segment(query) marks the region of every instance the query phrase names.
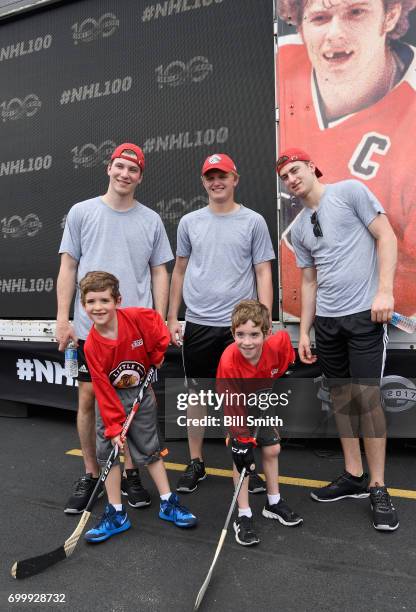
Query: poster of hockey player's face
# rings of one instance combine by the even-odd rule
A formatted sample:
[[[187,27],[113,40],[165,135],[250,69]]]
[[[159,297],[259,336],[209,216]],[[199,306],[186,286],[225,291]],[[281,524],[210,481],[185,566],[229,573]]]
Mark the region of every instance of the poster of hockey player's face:
[[[395,287],[396,310],[415,315],[416,307],[410,290],[416,270],[416,181],[412,167],[414,156],[413,137],[416,127],[416,51],[412,44],[416,42],[416,20],[412,14],[416,0],[306,0],[277,0],[277,13],[279,17],[277,68],[277,94],[280,116],[278,148],[299,147],[306,150],[323,173],[322,183],[329,183],[351,178],[361,180],[381,201],[397,236],[399,245],[399,261]],[[283,308],[287,319],[300,315],[299,290],[301,273],[296,267],[293,249],[290,242],[290,225],[302,208],[301,203],[283,193],[284,206],[281,221],[282,238],[281,251],[283,298]]]

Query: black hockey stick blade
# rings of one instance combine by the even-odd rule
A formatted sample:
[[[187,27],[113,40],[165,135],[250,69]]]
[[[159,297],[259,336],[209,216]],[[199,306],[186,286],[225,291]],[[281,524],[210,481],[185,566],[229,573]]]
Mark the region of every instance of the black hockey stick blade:
[[[12,576],[17,579],[22,579],[30,577],[45,570],[49,567],[66,558],[66,555],[64,546],[60,546],[60,547],[48,553],[20,561],[15,562],[11,570]]]
[[[76,528],[63,545],[54,550],[47,553],[20,561],[14,563],[11,570],[11,575],[17,579],[24,579],[40,573],[59,562],[69,557],[72,553],[82,533],[91,513],[85,510]]]

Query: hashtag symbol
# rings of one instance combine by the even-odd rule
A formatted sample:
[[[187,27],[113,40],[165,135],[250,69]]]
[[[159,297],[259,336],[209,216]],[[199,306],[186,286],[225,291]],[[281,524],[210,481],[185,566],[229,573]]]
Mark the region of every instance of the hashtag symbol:
[[[62,104],[66,104],[68,103],[70,99],[71,91],[69,90],[64,90],[61,95],[60,102],[61,106]]]
[[[153,151],[155,143],[155,138],[150,138],[146,140],[143,146],[143,149],[144,153],[149,153],[152,151]]]
[[[20,380],[32,380],[34,372],[33,371],[33,362],[29,359],[18,359],[16,363],[17,369],[17,375]]]
[[[143,22],[148,21],[149,21],[152,19],[154,12],[154,6],[152,5],[150,5],[146,7],[143,12],[142,19]]]

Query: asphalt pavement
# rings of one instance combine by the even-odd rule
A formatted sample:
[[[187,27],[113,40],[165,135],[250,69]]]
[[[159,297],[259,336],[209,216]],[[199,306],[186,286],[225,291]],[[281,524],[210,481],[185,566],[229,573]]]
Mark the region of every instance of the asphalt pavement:
[[[142,470],[144,484],[151,490],[153,503],[149,508],[128,510],[132,525],[130,530],[101,544],[89,545],[81,539],[72,556],[40,574],[24,580],[14,580],[10,574],[12,562],[53,550],[64,543],[81,517],[64,515],[63,509],[73,482],[83,472],[74,414],[37,408],[26,418],[0,418],[1,436],[0,454],[2,467],[1,534],[0,611],[53,611],[57,610],[114,612],[155,611],[190,612],[210,566],[232,497],[229,452],[220,440],[209,440],[205,446],[206,464],[212,472],[193,494],[182,495],[182,501],[199,517],[199,525],[193,530],[182,530],[158,519],[158,496],[147,474]],[[260,544],[255,547],[244,548],[236,543],[231,526],[200,610],[236,612],[278,610],[283,612],[320,610],[383,611],[415,610],[416,597],[416,442],[396,441],[389,446],[386,480],[399,513],[400,527],[395,533],[379,533],[372,527],[369,500],[348,500],[327,504],[316,503],[308,496],[312,481],[329,481],[343,471],[343,463],[337,441],[301,441],[285,443],[280,459],[281,493],[291,507],[304,517],[301,527],[288,528],[261,516],[265,495],[250,496]],[[173,488],[182,467],[187,461],[186,441],[169,441],[168,472]],[[10,600],[43,593],[60,595],[58,601],[32,603]],[[99,520],[105,500],[98,500],[87,527]]]

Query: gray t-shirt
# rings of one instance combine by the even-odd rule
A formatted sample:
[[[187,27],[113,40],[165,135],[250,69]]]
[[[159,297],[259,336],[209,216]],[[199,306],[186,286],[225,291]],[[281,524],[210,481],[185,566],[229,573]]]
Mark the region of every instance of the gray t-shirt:
[[[368,226],[379,213],[384,213],[383,207],[367,187],[357,180],[347,180],[326,185],[317,210],[317,217],[324,236],[315,238],[311,221],[312,210],[305,207],[297,217],[291,229],[291,237],[296,256],[297,265],[301,268],[316,267],[318,284],[316,314],[320,316],[344,316],[370,309],[378,286],[378,274],[376,241],[369,231]]]
[[[267,226],[263,217],[256,212],[241,205],[238,211],[226,214],[214,214],[208,206],[185,215],[180,221],[178,228],[177,255],[189,258],[184,280],[183,295],[187,308],[185,320],[202,325],[230,327],[232,308],[243,299],[256,299],[257,295],[254,265],[274,259],[275,255]]]
[[[87,272],[95,270],[107,271],[113,274],[119,279],[122,298],[122,306],[152,307],[151,279],[150,268],[157,266],[172,260],[173,256],[165,229],[159,215],[141,203],[136,202],[133,208],[123,212],[114,210],[106,204],[99,196],[76,204],[69,210],[59,252],[66,253],[78,261],[77,284],[74,313],[74,322],[75,330],[79,338],[85,339],[92,324],[84,311],[80,302],[78,283]]]

